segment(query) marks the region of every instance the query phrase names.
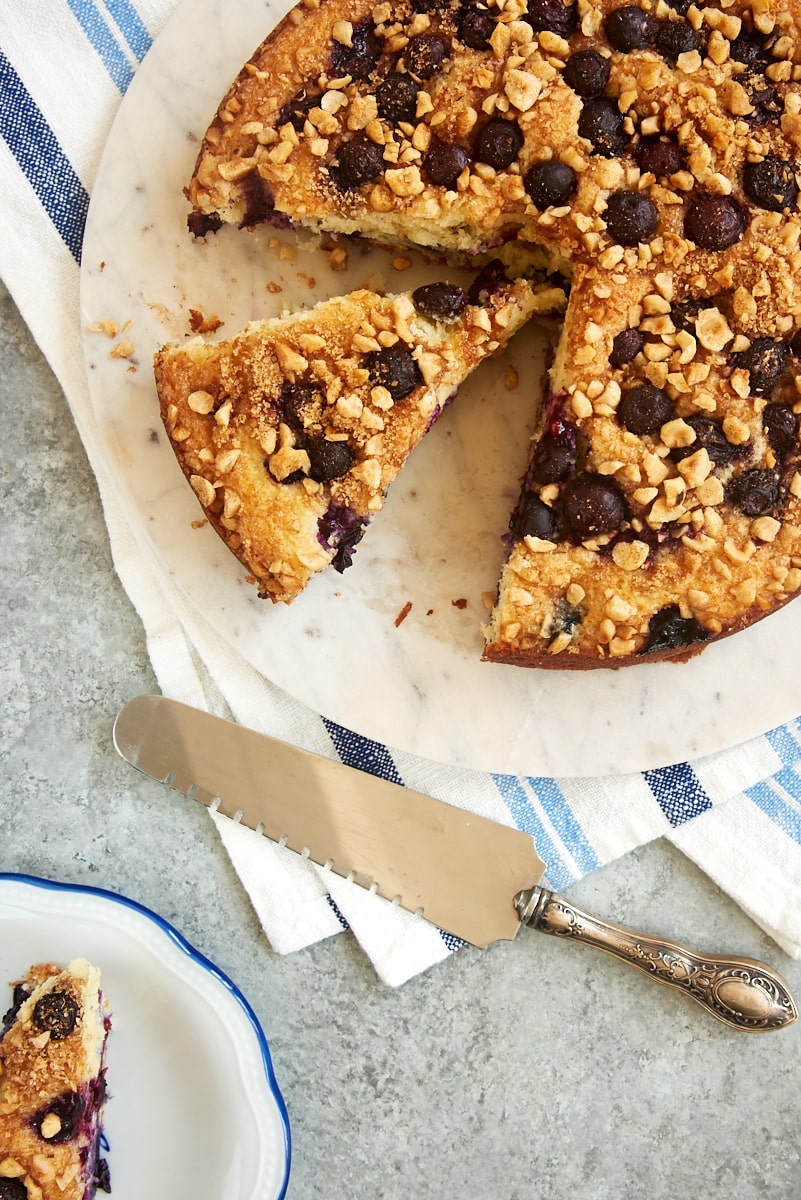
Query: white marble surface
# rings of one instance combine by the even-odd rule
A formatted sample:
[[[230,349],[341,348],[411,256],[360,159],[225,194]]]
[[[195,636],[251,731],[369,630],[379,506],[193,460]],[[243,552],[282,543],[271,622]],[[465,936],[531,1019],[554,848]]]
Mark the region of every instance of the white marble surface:
[[[760,1037],[736,1032],[712,1020],[684,997],[598,953],[524,931],[515,942],[458,954],[397,990],[384,989],[347,933],[285,958],[273,954],[206,812],[129,768],[113,750],[110,727],[120,706],[137,693],[156,690],[140,623],[114,574],[96,485],[60,390],[0,286],[0,412],[2,416],[0,584],[0,816],[2,869],[113,889],[155,909],[234,980],[254,1008],[267,1036],[291,1123],[293,1151],[288,1200],[683,1200],[797,1200],[801,1192],[801,1025]],[[593,910],[710,950],[745,953],[771,962],[801,997],[801,963],[790,961],[738,908],[669,844],[655,842],[570,888],[571,898]]]
[[[319,576],[291,608],[259,601],[240,567],[209,528],[191,529],[201,513],[161,430],[150,362],[158,345],[187,336],[189,306],[223,319],[219,337],[233,334],[246,321],[369,281],[402,288],[421,275],[434,279],[442,270],[421,266],[398,275],[385,254],[355,247],[347,274],[331,274],[322,252],[298,246],[293,235],[258,229],[248,234],[229,229],[196,244],[186,232],[187,205],[182,196],[203,132],[230,80],[283,10],[262,0],[240,0],[235,23],[224,0],[187,0],[150,52],[122,104],[94,190],[84,254],[82,313],[84,326],[113,319],[134,345],[132,359],[110,358],[112,344],[98,333],[84,333],[90,386],[108,454],[118,473],[122,501],[136,527],[153,542],[166,570],[230,645],[274,682],[338,723],[398,748],[432,759],[496,771],[561,776],[612,774],[664,765],[732,746],[794,717],[801,708],[801,674],[787,648],[799,639],[801,608],[797,602],[751,631],[709,648],[690,664],[642,665],[619,672],[531,672],[481,661],[482,593],[493,591],[502,558],[502,535],[525,462],[527,433],[540,387],[542,339],[531,329],[519,334],[504,359],[485,364],[412,457],[346,573]],[[514,393],[503,386],[505,366],[516,365],[522,382]],[[408,601],[413,607],[400,628],[393,620]]]

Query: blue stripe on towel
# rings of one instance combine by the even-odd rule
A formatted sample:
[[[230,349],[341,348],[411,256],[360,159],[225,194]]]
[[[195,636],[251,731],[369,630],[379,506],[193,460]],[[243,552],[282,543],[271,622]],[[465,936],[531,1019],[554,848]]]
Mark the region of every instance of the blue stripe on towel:
[[[403,785],[403,781],[386,746],[351,731],[326,718],[322,719],[343,764],[365,771],[396,784]]]
[[[801,799],[801,780],[796,772],[782,771],[770,781],[763,781],[746,790],[745,794],[788,836],[801,846],[801,812],[795,807],[787,803],[779,794],[774,785],[779,784],[794,798]]]
[[[546,864],[546,874],[551,885],[559,891],[573,881],[573,875],[567,868],[556,848],[554,842],[537,813],[520,780],[514,776],[502,775],[493,775],[493,779],[517,827],[532,836],[536,845],[537,852]]]
[[[323,722],[333,742],[341,761],[347,765],[367,772],[401,786],[405,785],[386,746],[354,732],[324,717]],[[437,929],[450,953],[459,950],[466,944],[463,940],[444,930]],[[329,900],[339,918],[347,926],[344,918],[329,896]]]
[[[4,99],[0,107],[0,132],[46,212],[76,260],[80,263],[82,241],[89,204],[89,196],[30,94],[12,66],[0,49],[0,91]]]
[[[560,838],[569,851],[581,874],[586,874],[600,866],[600,861],[560,789],[552,779],[544,777],[529,778],[529,783],[542,804],[543,808]]]
[[[349,930],[350,928],[349,924],[329,892],[326,897],[328,904],[335,916],[342,926],[344,930]]]
[[[712,807],[712,803],[691,766],[687,762],[667,767],[643,772],[644,777],[666,817],[674,828]]]
[[[130,0],[105,0],[105,5],[124,37],[131,50],[140,62],[150,48],[152,40],[139,14]]]
[[[801,723],[797,720],[786,726],[782,726],[769,732],[765,735],[769,743],[785,765],[791,765],[801,760],[801,741],[799,741],[799,733],[801,733]]]
[[[122,93],[126,91],[133,77],[134,71],[132,64],[103,17],[92,0],[67,0],[70,9],[80,25],[88,40],[100,58],[112,80]]]

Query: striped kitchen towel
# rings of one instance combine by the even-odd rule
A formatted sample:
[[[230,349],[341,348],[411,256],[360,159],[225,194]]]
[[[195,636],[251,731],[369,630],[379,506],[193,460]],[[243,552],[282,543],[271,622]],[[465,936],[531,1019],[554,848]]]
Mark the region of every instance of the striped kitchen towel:
[[[153,668],[164,693],[500,821],[534,834],[551,885],[562,890],[587,873],[656,838],[667,837],[734,898],[790,955],[801,956],[801,726],[798,721],[713,757],[620,778],[560,779],[499,776],[440,764],[390,750],[321,717],[279,690],[224,644],[165,571],[115,487],[103,453],[86,386],[80,336],[79,283],[82,238],[99,159],[117,109],[144,56],[168,19],[194,20],[194,0],[29,0],[5,6],[0,31],[0,232],[0,273],[64,390],[98,482],[116,568],[143,621]],[[424,922],[256,837],[248,831],[220,820],[220,834],[274,949],[285,954],[350,927],[384,982],[398,984],[452,953],[460,943]],[[265,25],[272,24],[281,12],[265,7]],[[233,9],[219,1],[221,27]]]

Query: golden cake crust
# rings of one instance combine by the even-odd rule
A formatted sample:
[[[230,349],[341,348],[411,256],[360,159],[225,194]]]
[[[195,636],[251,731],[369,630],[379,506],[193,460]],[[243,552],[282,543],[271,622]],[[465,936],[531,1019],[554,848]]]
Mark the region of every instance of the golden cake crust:
[[[495,253],[516,269],[546,266],[572,283],[566,319],[521,496],[511,522],[498,600],[486,630],[485,659],[531,666],[583,668],[687,657],[788,603],[801,589],[799,418],[801,414],[801,224],[798,213],[801,142],[801,8],[796,0],[743,0],[701,7],[679,0],[621,4],[615,0],[497,0],[471,6],[426,0],[378,4],[318,0],[297,6],[262,44],[226,94],[205,137],[188,190],[193,233],[203,235],[221,221],[246,226],[264,219],[437,250],[446,257]]]

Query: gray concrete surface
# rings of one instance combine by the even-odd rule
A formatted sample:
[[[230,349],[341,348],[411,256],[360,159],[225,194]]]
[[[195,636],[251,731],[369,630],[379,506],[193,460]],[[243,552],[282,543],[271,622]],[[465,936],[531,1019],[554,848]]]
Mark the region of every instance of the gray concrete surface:
[[[293,1145],[289,1200],[674,1200],[693,1195],[709,1200],[796,1200],[801,1193],[801,1022],[781,1033],[756,1036],[731,1032],[685,998],[655,985],[604,955],[524,931],[515,943],[462,953],[395,992],[382,987],[347,933],[289,958],[273,954],[206,816],[122,764],[113,750],[109,732],[118,706],[136,693],[156,689],[139,621],[114,573],[95,485],[63,396],[5,291],[0,288],[0,404],[2,408],[0,622],[0,869],[98,885],[125,893],[159,912],[236,981],[264,1025],[291,1121]],[[577,903],[710,950],[730,950],[768,959],[801,997],[801,964],[791,961],[674,848],[659,842],[586,879],[570,891]]]

